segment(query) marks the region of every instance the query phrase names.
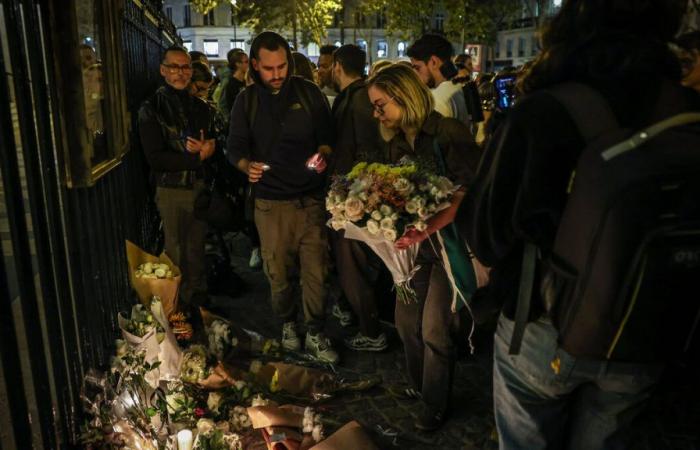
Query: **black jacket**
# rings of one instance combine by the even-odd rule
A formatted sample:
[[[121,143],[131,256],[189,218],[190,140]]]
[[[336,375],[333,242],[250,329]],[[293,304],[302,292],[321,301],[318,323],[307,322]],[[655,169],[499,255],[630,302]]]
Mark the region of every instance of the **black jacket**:
[[[373,117],[373,107],[369,99],[365,80],[359,79],[349,85],[335,98],[332,109],[333,118],[335,122],[336,142],[330,163],[329,173],[334,174],[347,174],[355,164],[362,161],[369,162],[380,162],[383,158],[385,142],[380,138],[378,121]]]
[[[437,140],[447,172],[446,175],[452,182],[468,189],[475,177],[481,153],[479,148],[473,139],[466,125],[457,119],[445,117],[434,111],[429,115],[415,139],[413,149],[408,143],[402,133],[395,135],[388,144],[388,160],[392,163],[396,163],[405,156],[416,162],[424,169],[434,173],[440,173],[439,167],[435,157],[434,141]]]
[[[203,177],[202,164],[198,154],[189,153],[185,146],[187,136],[200,138],[200,130],[204,130],[206,139],[214,137],[213,116],[210,106],[204,101],[191,95],[186,91],[178,91],[169,86],[162,86],[151,97],[142,104],[138,114],[139,135],[144,153],[153,173],[157,185],[163,187],[192,188],[195,179]]]
[[[305,162],[323,145],[333,146],[333,125],[327,99],[316,85],[299,77],[292,77],[294,68],[291,50],[286,46],[288,69],[287,78],[279,92],[274,93],[265,86],[250,61],[251,75],[255,82],[238,95],[231,112],[227,145],[227,158],[235,167],[241,159],[263,162],[271,167],[254,186],[255,197],[273,200],[295,199],[307,196],[322,197],[326,179],[325,173],[319,174],[307,168]],[[249,123],[250,117],[248,108],[249,98],[254,99],[256,111],[253,124]],[[306,100],[300,98],[301,93]]]

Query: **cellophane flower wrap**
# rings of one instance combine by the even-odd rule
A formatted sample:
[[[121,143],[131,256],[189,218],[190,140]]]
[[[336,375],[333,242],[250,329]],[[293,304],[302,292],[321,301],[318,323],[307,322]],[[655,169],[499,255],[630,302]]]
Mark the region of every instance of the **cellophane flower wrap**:
[[[450,206],[451,197],[458,187],[447,178],[423,171],[415,164],[390,165],[360,162],[347,175],[335,177],[326,199],[326,209],[333,215],[327,224],[335,230],[345,230],[345,238],[359,240],[368,245],[383,261],[392,274],[398,298],[405,302],[415,300],[415,293],[409,282],[420,267],[415,265],[419,244],[415,244],[404,250],[395,249],[394,242],[412,227],[421,233],[428,228],[427,221],[438,212]]]

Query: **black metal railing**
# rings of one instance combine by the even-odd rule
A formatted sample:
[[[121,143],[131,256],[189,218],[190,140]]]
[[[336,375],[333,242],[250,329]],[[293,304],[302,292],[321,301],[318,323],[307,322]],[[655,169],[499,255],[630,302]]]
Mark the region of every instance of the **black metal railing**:
[[[116,313],[128,309],[135,299],[129,287],[124,242],[126,238],[155,253],[162,245],[159,218],[153,202],[148,168],[136,138],[135,122],[139,105],[160,83],[159,68],[161,50],[179,40],[173,27],[161,12],[161,0],[109,2],[113,5],[123,4],[121,34],[127,102],[132,124],[130,148],[119,165],[88,188],[66,189],[62,163],[64,151],[58,74],[54,73],[53,48],[62,44],[53,35],[52,9],[67,7],[65,1],[11,0],[1,3],[0,41],[7,41],[7,54],[0,48],[0,168],[0,355],[3,373],[0,382],[0,422],[4,433],[0,448],[77,448],[77,434],[81,419],[80,388],[86,369],[108,365],[118,331]]]

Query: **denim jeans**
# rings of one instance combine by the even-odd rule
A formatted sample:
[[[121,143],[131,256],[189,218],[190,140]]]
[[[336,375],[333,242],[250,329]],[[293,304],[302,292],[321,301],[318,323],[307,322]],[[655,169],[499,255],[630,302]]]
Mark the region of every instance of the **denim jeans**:
[[[494,408],[501,449],[515,450],[561,449],[574,450],[625,449],[626,427],[640,411],[649,397],[663,370],[663,365],[639,364],[577,359],[558,347],[556,330],[547,318],[528,324],[519,355],[508,355],[508,349],[514,323],[501,315],[495,339],[493,384],[494,388]]]

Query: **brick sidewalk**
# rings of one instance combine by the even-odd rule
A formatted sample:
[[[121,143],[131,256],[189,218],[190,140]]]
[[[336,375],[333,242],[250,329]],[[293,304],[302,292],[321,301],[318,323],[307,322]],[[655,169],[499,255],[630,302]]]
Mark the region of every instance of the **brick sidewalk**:
[[[329,432],[351,420],[357,420],[369,430],[380,448],[489,450],[499,448],[493,418],[491,388],[491,354],[492,330],[481,329],[475,337],[476,355],[464,355],[457,364],[453,392],[453,411],[445,426],[435,433],[416,432],[412,426],[417,407],[416,403],[392,397],[384,388],[393,384],[407,384],[401,343],[394,329],[386,326],[391,348],[384,352],[353,352],[341,346],[340,338],[356,333],[356,328],[343,329],[330,314],[326,332],[333,340],[341,356],[340,369],[350,373],[381,376],[383,384],[368,391],[344,393],[321,405]],[[631,448],[642,450],[700,450],[700,396],[697,382],[691,384],[683,372],[670,373],[673,379],[662,385],[647,411],[635,425],[635,440]],[[265,336],[279,338],[281,326],[272,315],[269,299],[269,289],[262,271],[251,271],[247,266],[249,251],[247,240],[238,237],[233,240],[233,262],[237,272],[247,283],[247,291],[233,299],[222,297],[216,299],[217,305],[225,309],[229,317],[241,326],[257,331]]]

